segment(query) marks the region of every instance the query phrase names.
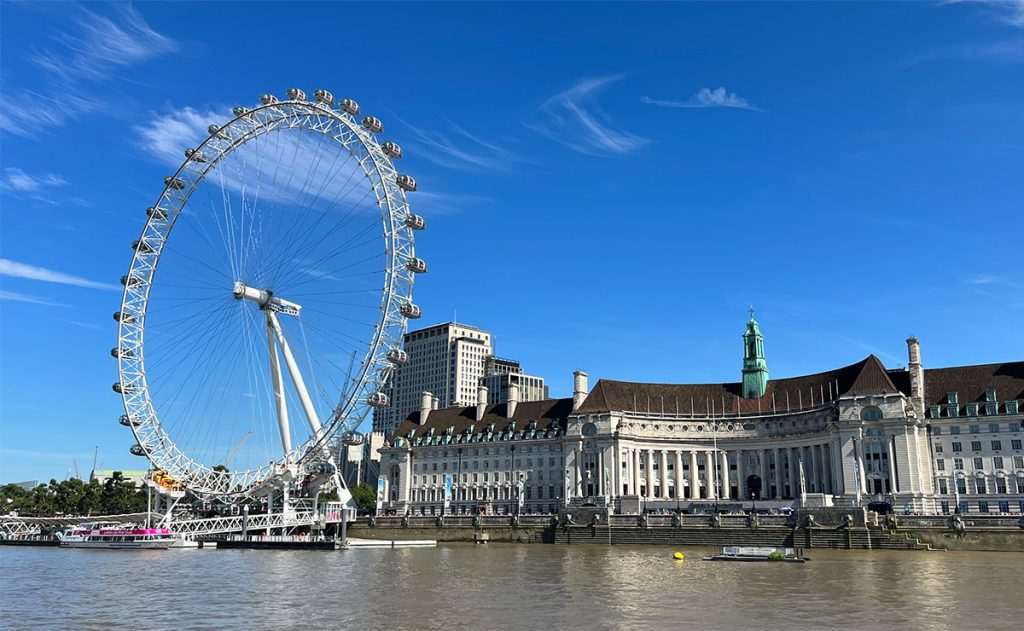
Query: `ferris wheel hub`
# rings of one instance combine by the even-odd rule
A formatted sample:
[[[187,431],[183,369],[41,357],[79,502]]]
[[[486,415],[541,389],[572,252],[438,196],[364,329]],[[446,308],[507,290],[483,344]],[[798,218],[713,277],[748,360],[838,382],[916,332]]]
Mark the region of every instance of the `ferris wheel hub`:
[[[300,315],[301,305],[281,298],[274,295],[272,291],[267,289],[256,289],[245,284],[240,281],[236,281],[234,285],[233,294],[236,299],[246,299],[257,303],[261,310],[268,310],[279,313],[296,316]]]

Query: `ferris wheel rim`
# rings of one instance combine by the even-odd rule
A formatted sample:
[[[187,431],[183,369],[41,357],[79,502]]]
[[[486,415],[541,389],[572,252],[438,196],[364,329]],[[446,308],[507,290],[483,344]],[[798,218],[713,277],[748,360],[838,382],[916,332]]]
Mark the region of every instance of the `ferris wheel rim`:
[[[404,222],[411,215],[404,188],[397,183],[398,172],[374,134],[360,127],[357,120],[347,110],[333,109],[319,100],[287,99],[245,109],[222,127],[211,125],[209,134],[166,181],[154,208],[161,210],[148,218],[143,230],[132,258],[118,314],[118,384],[127,420],[139,447],[154,466],[164,470],[197,493],[207,495],[240,495],[274,482],[284,464],[304,465],[341,432],[355,430],[369,412],[367,392],[379,392],[393,369],[386,352],[396,347],[407,328],[407,319],[401,312],[402,304],[411,304],[414,275],[401,258],[416,257],[412,228]],[[174,225],[193,194],[217,165],[239,148],[266,133],[280,129],[313,130],[312,117],[328,119],[327,130],[333,125],[341,132],[347,132],[343,140],[339,134],[331,138],[355,157],[354,142],[365,152],[365,157],[355,161],[371,181],[384,230],[386,261],[380,308],[369,345],[347,399],[341,399],[325,421],[321,435],[310,437],[281,458],[255,468],[232,472],[220,471],[187,455],[161,425],[158,412],[153,404],[145,368],[145,322],[150,293],[162,253]],[[212,148],[209,159],[196,160],[192,157]],[[235,125],[246,131],[237,137],[230,137]],[[283,125],[306,117],[306,124]],[[156,224],[166,230],[161,234]]]

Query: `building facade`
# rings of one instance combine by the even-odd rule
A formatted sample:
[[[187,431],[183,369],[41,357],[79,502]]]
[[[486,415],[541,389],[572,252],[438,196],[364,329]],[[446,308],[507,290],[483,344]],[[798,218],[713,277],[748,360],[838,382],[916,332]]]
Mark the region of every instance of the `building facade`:
[[[520,372],[497,374],[488,374],[480,379],[480,384],[487,388],[488,394],[488,399],[487,403],[491,405],[508,402],[510,389],[513,385],[517,386],[521,402],[534,401],[540,401],[548,399],[548,389],[543,378],[526,374]]]
[[[573,398],[523,403],[514,387],[506,404],[489,404],[487,388],[478,389],[476,406],[434,410],[427,399],[401,425],[382,452],[381,469],[386,481],[386,507],[418,514],[481,512],[551,512],[570,505],[594,504],[625,513],[707,507],[716,502],[732,508],[803,503],[810,506],[865,505],[873,501],[889,502],[899,512],[1024,512],[1024,459],[1021,405],[1024,401],[1024,362],[932,369],[923,367],[919,341],[908,339],[908,368],[889,371],[875,355],[839,369],[797,377],[769,380],[762,333],[752,314],[743,337],[743,365],[740,382],[709,384],[663,384],[600,380],[589,393],[586,373],[575,372]]]

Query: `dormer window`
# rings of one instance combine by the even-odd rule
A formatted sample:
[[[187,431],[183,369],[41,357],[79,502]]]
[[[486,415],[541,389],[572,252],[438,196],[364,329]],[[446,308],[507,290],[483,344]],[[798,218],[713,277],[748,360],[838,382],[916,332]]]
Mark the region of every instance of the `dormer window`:
[[[1019,409],[1017,400],[1010,400],[1006,402],[1006,410],[1007,414],[1017,414]]]
[[[947,393],[947,403],[953,405],[958,405],[958,395],[956,391]]]
[[[997,403],[996,393],[996,389],[987,389],[985,392],[985,401],[990,402]]]
[[[978,416],[978,403],[966,403],[966,414],[969,416]]]
[[[941,409],[939,405],[929,405],[929,411],[930,417],[935,418],[939,418],[941,415]]]

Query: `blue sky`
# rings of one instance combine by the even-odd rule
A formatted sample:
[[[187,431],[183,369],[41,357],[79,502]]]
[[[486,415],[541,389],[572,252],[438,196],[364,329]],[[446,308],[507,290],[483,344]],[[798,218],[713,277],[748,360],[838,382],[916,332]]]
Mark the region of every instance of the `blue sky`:
[[[113,313],[144,215],[195,129],[228,118],[231,105],[254,105],[261,93],[322,87],[359,100],[407,150],[402,166],[420,181],[411,204],[430,221],[416,248],[431,266],[415,290],[427,325],[453,317],[494,331],[499,354],[520,359],[528,371],[547,378],[554,397],[570,393],[572,369],[586,369],[593,378],[662,381],[730,381],[738,378],[747,304],[757,309],[772,376],[790,376],[852,363],[873,352],[892,368],[905,361],[905,337],[918,335],[929,367],[1024,358],[1024,269],[1020,254],[1024,159],[1024,6],[1019,2],[710,4],[252,4],[193,3],[117,5],[4,2],[2,10],[2,204],[0,288],[0,481],[66,476],[73,459],[87,472],[95,445],[105,468],[137,468],[130,433],[115,422],[122,408],[110,385],[115,379]]]

